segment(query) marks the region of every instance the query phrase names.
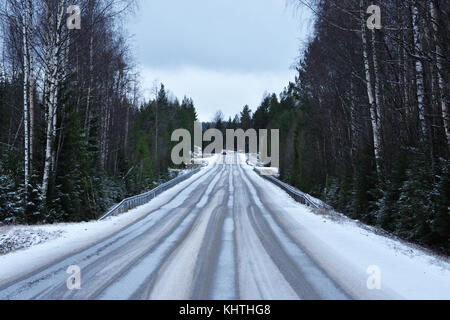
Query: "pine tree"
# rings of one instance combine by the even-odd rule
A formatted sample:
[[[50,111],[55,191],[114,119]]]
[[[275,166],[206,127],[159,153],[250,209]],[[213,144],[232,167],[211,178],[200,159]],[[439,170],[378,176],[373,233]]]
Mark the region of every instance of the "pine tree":
[[[240,114],[240,121],[241,129],[243,129],[245,131],[253,127],[252,119],[251,110],[248,105],[245,105],[241,113]]]

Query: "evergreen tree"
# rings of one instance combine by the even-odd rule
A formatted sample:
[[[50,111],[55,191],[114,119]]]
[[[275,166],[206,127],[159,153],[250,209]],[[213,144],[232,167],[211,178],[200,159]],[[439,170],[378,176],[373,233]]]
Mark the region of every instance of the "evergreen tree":
[[[251,113],[251,111],[248,105],[245,105],[241,113],[240,114],[240,120],[241,130],[242,128],[245,132],[246,131],[251,128],[253,128],[252,118]]]

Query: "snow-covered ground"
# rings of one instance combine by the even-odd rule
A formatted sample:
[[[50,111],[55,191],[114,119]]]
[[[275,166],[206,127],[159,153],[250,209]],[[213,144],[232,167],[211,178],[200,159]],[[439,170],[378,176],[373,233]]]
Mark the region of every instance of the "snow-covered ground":
[[[289,247],[291,242],[286,235],[293,238],[309,256],[318,265],[343,289],[353,297],[364,299],[450,299],[450,264],[447,257],[439,257],[428,251],[377,233],[374,229],[360,224],[341,215],[324,211],[314,211],[296,202],[283,190],[259,176],[252,167],[247,165],[245,155],[238,155],[242,167],[230,172],[225,180],[230,181],[228,189],[223,191],[240,198],[237,203],[247,207],[246,197],[251,196],[264,213],[268,207],[277,213],[267,221],[273,230],[280,229],[276,234],[283,236],[282,241],[286,246],[287,252],[297,252],[298,249]],[[233,156],[230,152],[226,157],[216,156],[204,160],[208,165],[197,174],[160,195],[149,203],[120,216],[108,218],[104,221],[73,224],[61,224],[31,227],[20,226],[0,228],[0,244],[9,243],[4,247],[14,251],[0,256],[0,286],[22,278],[34,270],[38,270],[49,264],[55,263],[117,233],[126,227],[133,224],[132,228],[141,228],[138,220],[147,218],[149,212],[158,208],[165,204],[164,210],[160,210],[151,218],[156,222],[174,208],[181,208],[186,200],[186,189],[208,181],[212,181],[202,199],[207,197],[223,172],[221,169],[215,177],[215,171],[210,171],[214,164],[225,160],[228,163]],[[249,270],[262,269],[274,263],[268,256],[260,255],[262,265],[248,258]],[[228,214],[224,224],[224,241],[232,243],[233,219]],[[227,288],[228,284],[222,281],[234,278],[234,274],[224,269],[218,269],[221,281],[213,285],[218,288]],[[229,261],[228,256],[234,257],[233,246],[224,248],[219,259]],[[214,203],[204,203],[201,199],[196,207],[205,206],[206,209],[200,218],[208,216]],[[181,249],[176,256],[183,261],[189,261],[190,257]],[[192,241],[188,240],[186,246],[196,246],[195,253],[200,250],[198,239]],[[204,234],[206,224],[199,223],[194,231],[203,231],[192,234]],[[242,220],[247,215],[235,215],[240,226],[251,224]],[[238,238],[249,237],[249,233],[244,229],[238,229]],[[184,263],[163,269],[172,274],[175,267],[182,269]],[[248,189],[249,194],[237,192],[239,188]],[[228,202],[228,209],[232,209],[233,197]],[[242,283],[254,276],[243,277],[241,271]],[[281,280],[273,284],[276,287],[285,283]],[[367,284],[375,286],[369,290]],[[259,244],[254,238],[253,245]],[[241,241],[240,250],[245,242]],[[258,252],[265,252],[261,247]],[[287,289],[281,292],[289,293]]]
[[[28,226],[8,226],[0,228],[0,255],[8,254],[8,253],[23,249],[61,237],[63,233],[63,231],[57,228],[53,230],[47,230],[48,226],[44,227]]]
[[[315,213],[309,208],[298,203],[280,188],[259,177],[256,172],[248,169],[248,174],[254,176],[254,181],[266,191],[266,195],[271,201],[283,204],[283,209],[299,226],[293,232],[306,250],[322,268],[348,291],[354,292],[358,297],[367,292],[367,282],[370,276],[379,271],[381,290],[395,298],[406,299],[450,299],[450,265],[448,257],[440,257],[416,246],[378,234],[375,229],[335,213],[327,214]],[[374,289],[372,293],[376,296],[378,289]]]
[[[144,217],[151,211],[159,207],[207,172],[216,161],[220,160],[219,155],[203,159],[208,165],[198,173],[163,193],[159,195],[149,203],[132,210],[120,216],[108,218],[101,222],[96,221],[77,223],[62,223],[50,225],[34,226],[6,226],[0,227],[0,286],[5,283],[17,279],[46,265],[60,260],[65,257],[75,253],[116,233]],[[31,260],[33,264],[29,265]]]
[[[279,172],[279,170],[278,168],[268,167],[255,167],[255,169],[259,174],[263,175],[278,176]]]

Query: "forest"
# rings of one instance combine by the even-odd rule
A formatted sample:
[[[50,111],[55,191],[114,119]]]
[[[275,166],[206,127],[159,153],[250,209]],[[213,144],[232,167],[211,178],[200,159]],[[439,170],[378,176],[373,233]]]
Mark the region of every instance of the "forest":
[[[193,100],[186,98],[181,102],[171,97],[162,84],[154,88],[154,98],[140,104],[139,78],[120,21],[135,10],[136,2],[121,0],[85,0],[75,2],[81,9],[81,30],[66,28],[67,8],[74,3],[66,0],[2,0],[1,4],[2,54],[0,69],[0,179],[0,222],[24,224],[85,221],[97,218],[111,206],[127,196],[134,195],[155,187],[169,178],[168,168],[170,164],[170,135],[174,128],[191,128],[196,118]]]
[[[354,218],[392,233],[401,238],[449,252],[450,242],[450,124],[448,87],[449,55],[449,2],[433,0],[365,1],[340,0],[312,1],[300,0],[299,5],[308,7],[316,13],[315,32],[297,66],[298,76],[293,84],[282,94],[279,101],[268,99],[255,113],[256,119],[264,119],[275,107],[279,123],[270,116],[268,126],[283,124],[285,128],[285,145],[283,179],[305,191],[319,196],[335,208]],[[366,26],[368,5],[377,5],[381,8],[382,28],[369,30]],[[287,126],[285,119],[295,119]]]
[[[315,14],[314,30],[295,65],[297,75],[281,93],[266,94],[259,106],[245,106],[240,114],[227,118],[221,111],[203,128],[234,129],[280,129],[280,179],[323,200],[339,212],[401,238],[448,254],[450,250],[450,126],[448,81],[450,66],[448,39],[450,3],[442,0],[291,0],[296,10],[310,10]],[[193,123],[197,118],[193,100],[187,97],[180,102],[171,96],[163,85],[153,87],[153,99],[140,104],[139,78],[119,22],[122,17],[135,9],[135,2],[122,0],[78,0],[82,13],[82,32],[65,28],[65,10],[69,4],[67,0],[2,0],[1,4],[2,56],[0,67],[0,186],[0,221],[7,223],[51,223],[59,221],[81,221],[95,218],[120,199],[152,188],[169,178],[171,134],[177,128],[193,129]],[[381,28],[368,29],[368,5],[378,5],[381,10]]]
[[[280,95],[267,95],[253,113],[246,105],[240,115],[224,123],[221,112],[216,115],[217,126],[235,128],[238,121],[243,128],[268,129],[280,129],[280,171],[281,179],[305,192],[320,198],[337,210],[353,218],[405,239],[446,253],[450,253],[450,117],[448,109],[449,31],[449,2],[433,0],[362,1],[348,0],[299,0],[295,3],[302,9],[306,7],[316,15],[314,33],[306,45],[296,67],[298,75]],[[372,4],[379,5],[382,15],[382,29],[367,29],[367,8]]]

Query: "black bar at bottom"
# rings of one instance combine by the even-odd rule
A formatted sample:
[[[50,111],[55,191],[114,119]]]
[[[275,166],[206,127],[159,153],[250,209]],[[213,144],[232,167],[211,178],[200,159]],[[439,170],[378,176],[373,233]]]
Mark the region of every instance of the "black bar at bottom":
[[[393,316],[393,312],[398,311],[403,319],[420,311],[432,310],[435,314],[441,307],[445,313],[450,305],[449,301],[0,301],[0,309],[4,314],[11,310],[16,320],[21,314],[38,315],[48,318],[54,317],[61,320],[66,317],[84,319],[94,317],[101,319],[110,319],[111,314],[116,319],[130,320],[135,319],[176,319],[180,320],[237,319],[241,320],[250,319],[306,319],[351,317],[359,319],[379,317],[383,319]]]

